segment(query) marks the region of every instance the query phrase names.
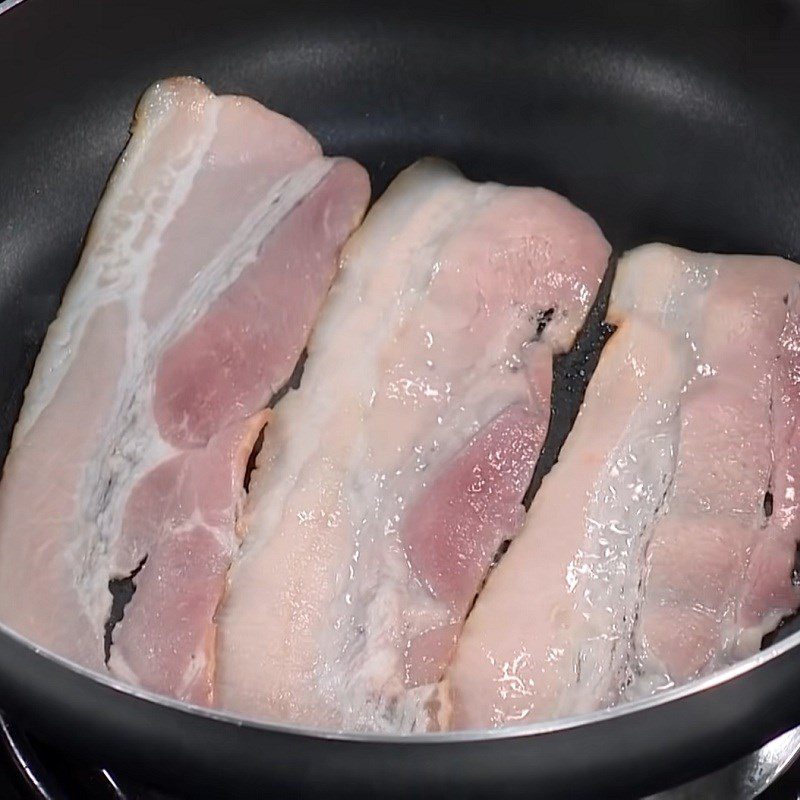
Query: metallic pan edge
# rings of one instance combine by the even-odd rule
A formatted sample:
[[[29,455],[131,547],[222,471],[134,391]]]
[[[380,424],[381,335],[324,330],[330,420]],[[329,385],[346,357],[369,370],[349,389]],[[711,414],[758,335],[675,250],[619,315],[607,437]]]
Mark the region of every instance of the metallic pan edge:
[[[2,14],[9,10],[23,1],[24,0],[3,0],[0,3],[0,14]]]
[[[374,743],[415,744],[429,744],[514,739],[563,731],[587,724],[626,716],[633,713],[661,706],[711,689],[752,671],[760,665],[771,661],[800,645],[800,631],[748,658],[705,677],[645,699],[638,700],[610,709],[557,720],[540,722],[512,728],[394,736],[321,730],[233,715],[217,710],[188,704],[125,684],[107,675],[90,671],[35,645],[0,623],[0,646],[4,635],[28,647],[51,662],[121,693],[167,708],[232,725],[249,727],[273,732],[306,736],[321,739]],[[24,0],[0,0],[0,15],[20,4]]]
[[[707,676],[650,697],[622,704],[616,707],[575,716],[533,723],[523,726],[498,729],[416,734],[402,736],[359,732],[355,733],[298,726],[251,717],[232,714],[224,711],[186,703],[127,684],[108,675],[94,672],[36,645],[0,622],[0,637],[6,636],[30,648],[39,655],[60,666],[121,693],[171,709],[237,726],[243,726],[279,733],[299,735],[321,739],[374,743],[411,744],[425,744],[471,742],[484,740],[513,739],[553,733],[604,720],[616,718],[664,705],[711,689],[743,675],[791,650],[800,645],[800,630],[756,654]],[[15,4],[23,0],[6,0]]]

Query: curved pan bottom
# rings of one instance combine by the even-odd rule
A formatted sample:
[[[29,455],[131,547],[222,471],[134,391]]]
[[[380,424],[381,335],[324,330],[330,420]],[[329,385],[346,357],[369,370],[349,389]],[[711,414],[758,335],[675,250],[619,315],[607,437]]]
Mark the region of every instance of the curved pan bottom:
[[[342,2],[333,6],[303,2],[147,0],[128,2],[30,0],[1,5],[0,28],[0,285],[0,427],[4,454],[36,354],[79,253],[82,236],[116,157],[122,149],[136,99],[156,77],[195,73],[216,91],[244,93],[296,119],[318,137],[327,153],[351,155],[369,168],[376,196],[399,170],[420,156],[434,154],[454,161],[470,179],[548,186],[593,215],[618,253],[655,239],[703,251],[769,253],[800,260],[800,107],[800,13],[789,2],[615,3],[414,3],[386,8],[366,2]],[[800,634],[792,634],[754,659],[697,686],[622,710],[488,737],[455,734],[399,741],[320,735],[177,708],[79,674],[5,633],[0,634],[0,707],[44,739],[98,764],[152,776],[161,786],[207,797],[381,794],[435,796],[635,797],[658,791],[722,766],[800,723]]]

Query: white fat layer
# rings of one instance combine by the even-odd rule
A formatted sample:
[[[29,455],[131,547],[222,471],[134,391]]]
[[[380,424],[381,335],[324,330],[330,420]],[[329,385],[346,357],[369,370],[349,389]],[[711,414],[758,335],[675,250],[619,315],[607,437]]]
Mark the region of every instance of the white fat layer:
[[[80,518],[66,557],[73,563],[76,592],[91,619],[101,632],[110,607],[109,579],[129,573],[147,553],[114,553],[114,546],[121,531],[123,511],[133,486],[144,473],[177,452],[159,436],[152,408],[156,368],[164,351],[206,313],[215,300],[254,262],[265,238],[330,171],[333,161],[318,158],[274,184],[217,252],[210,252],[206,263],[197,265],[195,275],[175,305],[151,328],[144,319],[143,304],[148,285],[161,277],[151,273],[165,232],[188,197],[216,136],[220,102],[209,93],[202,107],[202,124],[191,128],[177,151],[141,192],[131,186],[151,165],[150,140],[170,122],[170,97],[164,97],[166,109],[149,108],[145,123],[137,126],[107,188],[95,218],[81,262],[69,286],[56,321],[51,325],[26,394],[24,409],[14,433],[14,445],[19,444],[55,395],[78,350],[86,326],[99,307],[117,303],[125,317],[126,357],[119,376],[113,408],[105,424],[101,444],[87,466],[78,503]],[[223,531],[226,546],[234,546]]]
[[[410,453],[404,448],[378,472],[363,429],[381,379],[382,355],[414,309],[425,300],[427,287],[438,269],[437,252],[463,218],[494,197],[501,187],[471,185],[448,168],[438,165],[429,174],[384,198],[357,236],[360,247],[352,247],[311,340],[301,390],[284,398],[269,435],[280,438],[281,447],[269,449],[269,469],[261,458],[252,479],[249,530],[241,553],[244,558],[279,531],[286,501],[308,463],[314,461],[318,445],[327,427],[339,424],[338,411],[356,399],[361,423],[351,442],[346,462],[336,466],[343,479],[340,504],[354,526],[351,560],[337,577],[336,599],[320,645],[317,686],[321,696],[350,715],[344,727],[397,730],[415,725],[416,711],[396,702],[402,693],[402,671],[398,666],[397,639],[431,628],[447,613],[421,588],[409,584],[409,570],[397,532],[403,494],[425,487],[418,474],[444,462],[508,400],[497,396],[489,408],[443,407],[436,438]],[[426,222],[425,240],[415,242],[413,251],[403,258],[402,243],[384,234],[415,213],[436,184],[462,184],[447,203],[436,208]]]
[[[394,182],[345,251],[342,274],[333,289],[311,341],[301,389],[287,396],[278,408],[252,481],[247,512],[248,533],[239,560],[252,558],[280,533],[286,506],[309,466],[322,459],[332,472],[337,511],[325,523],[330,530],[349,525],[350,559],[336,571],[334,599],[317,634],[316,689],[324,706],[343,712],[343,729],[407,732],[428,727],[425,704],[436,692],[435,687],[404,688],[404,643],[417,635],[450,622],[450,611],[413,578],[400,535],[404,513],[438,472],[483,427],[510,404],[534,402],[522,365],[530,356],[527,343],[534,337],[537,321],[528,308],[512,307],[490,336],[477,343],[465,321],[463,346],[473,359],[464,375],[449,376],[445,365],[436,364],[435,333],[424,330],[425,316],[433,313],[427,296],[442,266],[441,249],[482,208],[504,191],[504,186],[471,184],[446,164],[427,161],[413,167]],[[413,335],[430,337],[429,373],[385,385],[386,366],[405,354],[403,348]],[[375,422],[375,404],[386,403],[386,392],[425,399],[411,413],[405,406],[399,423],[415,418],[411,433],[393,431]],[[319,451],[319,443],[340,425],[347,430],[347,445],[333,457]]]
[[[618,323],[631,316],[651,319],[665,330],[665,344],[673,334],[680,340],[666,345],[687,350],[684,376],[660,396],[643,397],[620,442],[608,458],[587,506],[585,550],[579,552],[568,570],[567,581],[583,600],[584,627],[575,628],[573,684],[563,692],[557,713],[561,715],[644,696],[676,685],[667,667],[639,651],[638,613],[647,596],[646,553],[657,521],[682,505],[672,481],[680,464],[681,400],[687,389],[715,374],[715,366],[704,361],[703,321],[714,310],[705,306],[707,292],[720,273],[719,258],[693,254],[659,245],[643,247],[622,261],[611,299],[609,318]],[[730,597],[722,611],[720,642],[708,671],[758,649],[763,635],[775,627],[783,612],[768,613],[757,626],[743,629],[736,619],[737,597]],[[766,524],[761,508],[749,522],[755,533]],[[601,359],[597,374],[610,367]]]
[[[575,710],[594,706],[599,701],[604,706],[613,704],[631,679],[631,649],[635,622],[642,595],[640,577],[643,573],[648,540],[654,524],[663,513],[674,475],[680,426],[677,390],[673,396],[649,400],[637,409],[617,446],[605,462],[604,479],[593,488],[586,512],[586,548],[577,552],[567,571],[567,582],[582,599],[586,625],[577,638],[574,670],[576,681],[572,691],[563,694],[557,715],[567,715]]]
[[[561,716],[592,707],[613,705],[641,673],[642,667],[636,663],[634,630],[645,589],[644,573],[647,549],[657,520],[668,513],[680,442],[680,400],[685,390],[701,376],[699,331],[706,293],[718,273],[714,265],[690,261],[679,262],[659,246],[639,250],[640,259],[650,257],[647,269],[623,260],[612,294],[609,316],[617,321],[630,315],[652,320],[665,331],[664,346],[684,355],[684,374],[669,385],[657,384],[663,392],[642,397],[616,447],[608,456],[586,507],[585,549],[579,551],[568,567],[567,582],[582,599],[586,629],[578,628],[575,645],[574,686],[562,693],[557,712]],[[598,371],[612,368],[601,360]]]

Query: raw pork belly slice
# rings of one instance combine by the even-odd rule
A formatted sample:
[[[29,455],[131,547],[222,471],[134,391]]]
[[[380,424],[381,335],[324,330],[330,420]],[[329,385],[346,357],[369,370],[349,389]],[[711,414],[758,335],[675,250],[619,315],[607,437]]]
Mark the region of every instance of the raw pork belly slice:
[[[454,726],[464,728],[496,727],[584,712],[681,683],[758,650],[762,637],[800,601],[791,573],[799,530],[794,484],[798,469],[796,414],[800,408],[799,267],[779,258],[700,255],[658,244],[631,251],[619,264],[608,319],[618,327],[603,352],[576,424],[532,505],[525,526],[487,582],[465,626],[446,679],[452,696]]]
[[[290,376],[337,270],[340,247],[362,217],[369,195],[367,174],[352,161],[322,158],[318,143],[298,125],[246,98],[213,96],[198,80],[182,78],[156,83],[138,105],[132,137],[111,178],[92,225],[80,263],[37,361],[0,484],[0,619],[33,642],[94,669],[104,669],[104,626],[110,611],[109,581],[140,568],[134,595],[114,633],[110,665],[115,673],[148,688],[202,704],[212,701],[214,615],[231,558],[237,547],[237,510],[242,502],[244,470],[271,396]]]
[[[395,181],[345,248],[342,271],[312,337],[301,388],[281,401],[266,432],[245,511],[247,534],[219,614],[218,699],[225,709],[317,726],[399,732],[426,729],[447,710],[438,709],[437,685],[465,615],[501,542],[515,533],[523,518],[522,500],[548,427],[552,353],[567,350],[593,302],[610,250],[593,220],[548,190],[473,184],[443,162],[425,160],[411,167]]]

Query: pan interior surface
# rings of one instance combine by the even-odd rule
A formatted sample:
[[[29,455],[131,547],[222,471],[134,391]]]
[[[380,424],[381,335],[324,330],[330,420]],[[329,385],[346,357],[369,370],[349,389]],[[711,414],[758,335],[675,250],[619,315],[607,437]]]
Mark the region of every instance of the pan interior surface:
[[[327,153],[352,156],[369,168],[375,198],[408,163],[428,154],[451,159],[470,179],[543,186],[560,192],[595,218],[617,253],[657,239],[701,251],[767,253],[800,260],[800,110],[795,99],[800,81],[800,14],[791,4],[734,2],[664,3],[655,9],[628,1],[597,8],[583,3],[404,4],[393,9],[363,2],[344,2],[331,9],[315,3],[269,3],[235,0],[222,8],[206,0],[109,4],[94,0],[63,5],[49,0],[27,0],[0,16],[0,329],[0,460],[4,457],[36,355],[78,257],[84,234],[109,172],[125,143],[133,107],[144,89],[159,77],[188,73],[203,79],[215,93],[243,93],[297,120],[318,137]],[[564,371],[561,439],[579,398],[577,372]]]
[[[660,13],[623,1],[595,20],[580,4],[527,4],[450,6],[436,3],[394,11],[346,2],[333,12],[311,4],[268,4],[238,0],[220,17],[213,3],[124,3],[115,11],[98,1],[84,0],[68,11],[44,0],[12,7],[0,23],[0,97],[5,111],[0,136],[0,315],[4,345],[0,353],[0,453],[3,457],[34,359],[79,254],[82,239],[109,172],[124,145],[135,101],[154,79],[175,74],[197,74],[217,93],[243,93],[298,120],[320,139],[327,153],[351,155],[369,168],[376,197],[398,171],[420,156],[434,154],[454,161],[471,179],[544,186],[562,193],[596,219],[617,252],[656,239],[703,251],[767,253],[800,258],[800,146],[794,90],[800,69],[798,18],[787,5],[738,3],[666,4]]]

